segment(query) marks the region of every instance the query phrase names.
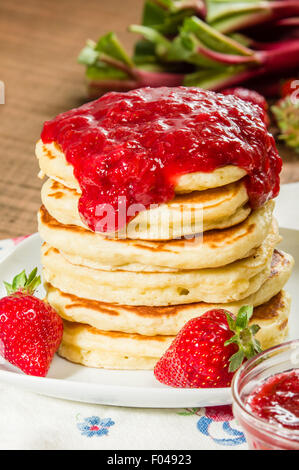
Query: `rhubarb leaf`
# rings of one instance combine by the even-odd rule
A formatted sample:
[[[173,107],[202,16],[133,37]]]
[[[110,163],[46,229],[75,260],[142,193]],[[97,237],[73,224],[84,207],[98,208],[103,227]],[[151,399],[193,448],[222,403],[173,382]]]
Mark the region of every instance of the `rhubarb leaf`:
[[[129,27],[129,31],[142,35],[144,38],[158,45],[163,45],[166,49],[170,47],[171,42],[165,37],[157,31],[154,29],[149,27],[138,25],[132,25]]]
[[[253,13],[249,15],[248,13],[244,13],[240,14],[232,15],[226,18],[221,19],[212,23],[211,22],[211,26],[220,32],[225,33],[230,33],[241,29],[241,30],[260,23],[266,22],[271,16],[267,13],[263,13],[259,12],[257,13]]]
[[[158,57],[163,59],[171,46],[171,41],[170,41],[160,33],[154,29],[149,27],[137,25],[132,25],[129,27],[129,31],[142,35],[146,40],[151,42],[155,44],[155,52]]]
[[[96,65],[87,66],[86,71],[86,78],[93,81],[100,80],[107,80],[112,79],[123,80],[128,79],[128,74],[127,74],[123,71],[116,68],[103,63],[99,63]]]
[[[252,55],[254,52],[239,43],[233,39],[222,34],[198,18],[194,17],[194,16],[185,20],[180,33],[193,33],[198,39],[200,41],[208,47],[216,51],[230,54],[247,55]]]
[[[97,61],[99,57],[99,53],[98,52],[94,50],[94,48],[87,44],[81,51],[79,54],[78,59],[78,63],[86,65],[94,65]]]
[[[163,34],[174,36],[178,34],[179,29],[185,18],[193,15],[200,11],[205,9],[204,0],[186,0],[173,1],[155,0],[157,1],[147,0],[144,6],[142,24],[144,26],[149,26]]]
[[[219,70],[216,69],[212,70],[203,70],[188,74],[184,78],[183,85],[188,86],[196,86],[205,89],[216,90],[220,90],[227,87],[240,82],[238,79],[246,69],[248,67],[240,66],[231,66],[229,67],[225,67],[225,69]]]
[[[134,66],[132,61],[120,43],[116,35],[112,31],[100,38],[95,46],[95,51],[102,52],[108,56],[112,57],[125,64],[129,66]]]
[[[207,4],[207,20],[210,25],[225,18],[241,14],[250,14],[259,12],[263,13],[266,12],[271,13],[271,7],[269,1],[233,2],[215,2],[210,0]]]
[[[156,63],[157,61],[157,57],[155,51],[155,44],[150,41],[144,39],[138,40],[135,45],[135,49],[133,59],[134,63],[138,65],[138,64],[151,63]]]
[[[155,1],[147,0],[144,5],[143,12],[142,25],[147,26],[152,26],[164,24],[164,21],[167,16],[167,13],[164,8],[161,8]]]
[[[240,63],[244,58],[247,63],[248,59],[252,62],[250,58],[242,56],[232,55],[219,53],[207,48],[193,35],[185,37],[182,35],[173,41],[172,45],[166,57],[167,60],[181,60],[195,65],[200,68],[215,69],[226,67],[227,63]],[[188,45],[187,39],[189,41]]]

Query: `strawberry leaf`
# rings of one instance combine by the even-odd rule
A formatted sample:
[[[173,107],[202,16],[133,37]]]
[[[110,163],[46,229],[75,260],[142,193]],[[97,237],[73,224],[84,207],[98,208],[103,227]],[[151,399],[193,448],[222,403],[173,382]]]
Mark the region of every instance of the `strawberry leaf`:
[[[236,343],[238,340],[238,335],[235,335],[233,336],[223,344],[226,346],[230,344]]]
[[[228,324],[231,331],[235,331],[236,326],[234,318],[231,316],[229,312],[225,312]]]
[[[4,285],[6,289],[8,296],[16,292],[21,292],[31,294],[33,294],[37,287],[41,284],[41,280],[40,276],[37,276],[37,268],[34,268],[27,278],[25,270],[24,270],[13,278],[12,285],[4,281]]]
[[[10,295],[14,292],[14,291],[11,284],[8,283],[4,281],[3,283],[6,289],[7,294]]]
[[[12,289],[15,291],[16,291],[20,288],[25,286],[27,279],[26,274],[24,269],[21,273],[14,277],[12,285]]]
[[[235,372],[241,365],[243,361],[245,356],[243,351],[241,350],[238,351],[238,352],[233,355],[230,359],[229,370],[231,372]]]
[[[236,326],[237,330],[243,330],[247,325],[248,324],[247,313],[245,310],[240,309],[240,310],[237,316],[236,322]]]
[[[236,328],[241,330],[246,328],[251,317],[253,313],[253,307],[248,305],[241,307],[238,313],[236,321]]]
[[[238,350],[230,359],[229,371],[233,372],[239,368],[245,358],[248,359],[261,352],[261,346],[258,340],[254,336],[261,328],[256,324],[249,326],[249,322],[253,314],[253,306],[245,305],[240,308],[235,321],[227,311],[226,316],[229,327],[234,334],[230,339],[226,341],[224,345],[227,346],[234,343],[238,346]]]
[[[34,268],[32,272],[29,275],[27,280],[27,284],[29,284],[35,279],[37,272],[37,268],[38,267]]]
[[[260,330],[260,326],[255,324],[256,325],[253,325],[250,327],[249,328],[252,334],[253,335],[254,335]]]
[[[251,305],[245,305],[241,307],[240,311],[246,311],[247,317],[248,322],[251,318],[253,314],[253,306]]]

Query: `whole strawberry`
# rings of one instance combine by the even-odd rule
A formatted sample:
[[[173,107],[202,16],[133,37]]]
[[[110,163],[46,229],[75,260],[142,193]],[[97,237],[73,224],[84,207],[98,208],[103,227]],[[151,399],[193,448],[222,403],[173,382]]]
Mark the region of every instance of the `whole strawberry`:
[[[258,325],[247,326],[253,312],[253,308],[249,306],[244,306],[240,310],[235,320],[227,310],[212,310],[187,322],[155,367],[154,372],[155,376],[160,382],[173,387],[190,388],[217,388],[230,386],[234,371],[240,366],[245,358],[249,358],[261,351],[260,344],[254,337],[259,329]]]
[[[40,376],[46,376],[54,355],[57,350],[62,339],[63,329],[63,324],[61,319],[50,305],[34,296],[34,292],[41,282],[40,276],[36,276],[37,270],[35,268],[27,278],[25,271],[15,277],[11,285],[4,281],[8,296],[4,297],[0,300],[0,344],[1,342],[0,354],[9,362],[18,367],[24,372],[29,375]]]

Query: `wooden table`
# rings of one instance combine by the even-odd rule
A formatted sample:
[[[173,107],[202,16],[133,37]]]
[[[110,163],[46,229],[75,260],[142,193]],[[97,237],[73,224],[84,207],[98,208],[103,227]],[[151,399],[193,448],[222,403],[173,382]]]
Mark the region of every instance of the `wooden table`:
[[[96,39],[101,35],[113,29],[130,50],[136,36],[126,32],[127,25],[139,21],[144,0],[0,0],[0,80],[4,81],[6,88],[6,105],[0,105],[0,157],[1,161],[0,174],[0,238],[22,235],[36,231],[36,213],[40,203],[40,181],[37,177],[38,167],[34,154],[35,143],[39,137],[43,122],[61,112],[81,104],[86,98],[83,66],[77,65],[76,58],[87,37]],[[281,181],[299,181],[299,160],[293,153],[283,149],[282,153],[286,162]]]

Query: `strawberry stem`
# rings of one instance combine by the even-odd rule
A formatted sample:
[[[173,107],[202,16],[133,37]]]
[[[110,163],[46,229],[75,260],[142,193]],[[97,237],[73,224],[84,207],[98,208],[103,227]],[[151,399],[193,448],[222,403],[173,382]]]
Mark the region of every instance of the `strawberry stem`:
[[[34,268],[27,278],[25,270],[20,273],[14,277],[12,283],[10,284],[4,281],[4,285],[6,289],[8,295],[14,294],[16,292],[20,292],[29,294],[33,295],[38,286],[41,284],[41,277],[37,275],[37,268]]]
[[[261,346],[258,340],[254,337],[261,328],[256,324],[249,326],[249,322],[253,314],[253,306],[245,305],[240,308],[236,318],[233,318],[229,312],[226,312],[227,321],[230,329],[234,334],[229,340],[225,342],[225,346],[232,344],[237,344],[239,350],[230,358],[229,371],[232,372],[236,371],[241,365],[245,358],[248,359],[261,352]]]

